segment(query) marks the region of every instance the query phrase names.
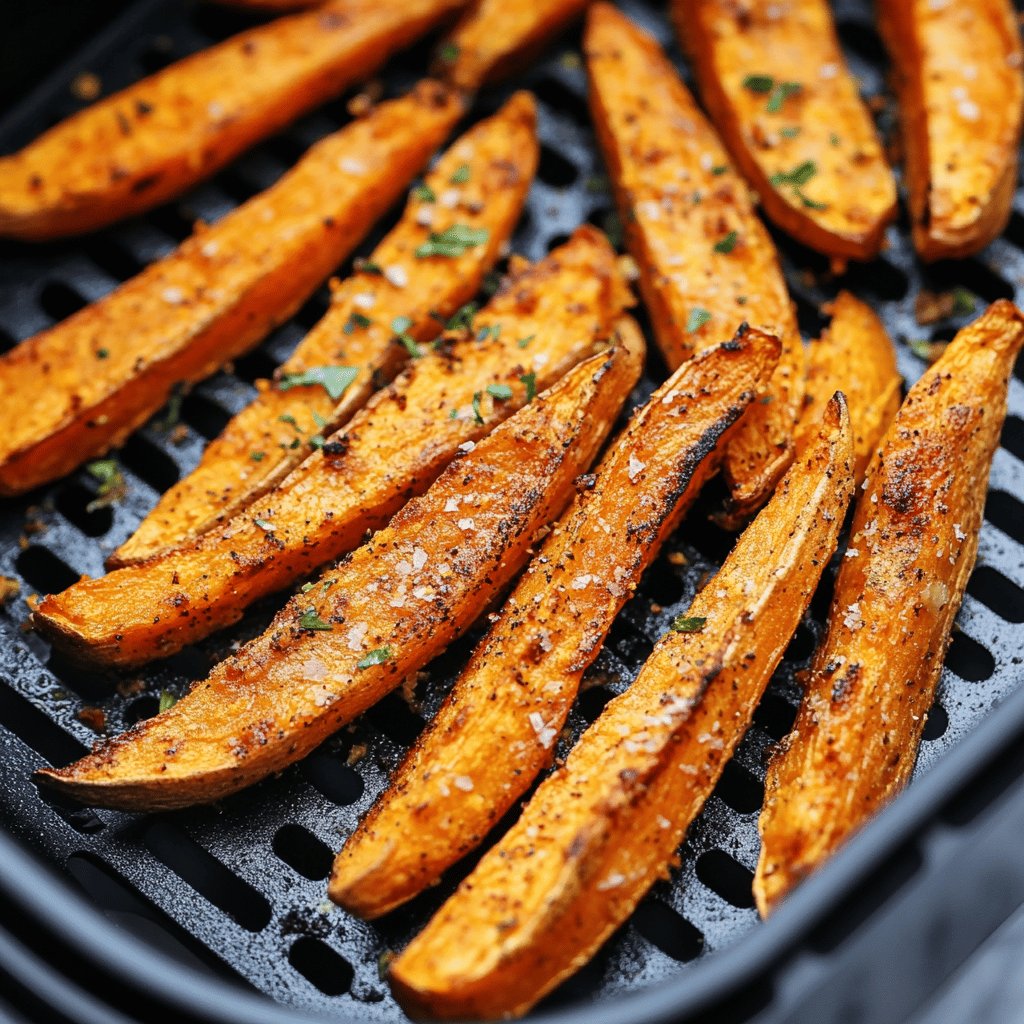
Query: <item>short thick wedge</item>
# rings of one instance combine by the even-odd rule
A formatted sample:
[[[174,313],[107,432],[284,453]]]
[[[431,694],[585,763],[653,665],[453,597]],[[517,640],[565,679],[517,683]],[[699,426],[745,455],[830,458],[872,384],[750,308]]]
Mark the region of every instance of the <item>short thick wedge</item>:
[[[453,463],[425,495],[408,503],[388,527],[287,605],[264,634],[249,643],[173,706],[67,768],[43,771],[40,780],[67,796],[91,804],[135,810],[179,807],[221,798],[282,769],[307,754],[332,733],[401,684],[469,626],[526,562],[537,531],[559,514],[572,495],[574,479],[588,468],[641,372],[644,353],[627,336],[623,343],[586,361]]]
[[[371,73],[392,54],[462,7],[465,0],[405,0],[399,5],[373,0],[332,0],[319,10],[283,18],[242,33],[214,47],[191,56],[95,104],[54,127],[20,152],[0,159],[0,235],[35,240],[67,236],[89,231],[159,205],[222,167],[248,147]]]
[[[405,97],[381,105],[369,115],[319,142],[282,179],[211,226],[200,229],[174,251],[104,297],[54,327],[28,339],[0,358],[0,405],[8,415],[8,427],[0,436],[0,495],[18,494],[55,479],[119,443],[165,403],[175,385],[203,378],[253,346],[275,326],[290,316],[364,236],[448,135],[461,113],[461,104],[441,84],[426,81]]]
[[[884,439],[855,511],[849,544],[835,587],[826,635],[812,663],[794,728],[770,764],[760,825],[762,849],[753,888],[760,911],[766,915],[805,877],[814,871],[908,781],[936,689],[957,611],[974,565],[990,466],[1006,413],[1007,389],[1016,356],[1024,345],[1024,314],[1003,300],[961,331],[936,363],[911,390]]]
[[[329,890],[332,899],[363,917],[376,917],[419,893],[480,842],[548,764],[585,670],[599,653],[608,630],[667,536],[675,529],[708,478],[718,469],[723,443],[777,360],[780,346],[776,338],[750,330],[684,364],[631,420],[538,553],[432,723],[398,771],[390,787],[335,860]],[[412,828],[416,843],[407,842]]]
[[[730,0],[673,0],[672,12],[680,37],[692,60],[703,101],[736,162],[760,196],[766,215],[801,243],[840,260],[874,258],[880,250],[886,226],[896,217],[896,185],[870,114],[860,97],[858,83],[846,66],[827,0],[789,0],[784,10],[769,4],[738,5]]]
[[[978,252],[1002,232],[1010,217],[1015,190],[1024,110],[1024,59],[1016,10],[1011,0],[958,0],[954,3],[937,3],[932,0],[878,0],[879,25],[895,67],[914,242],[924,260],[965,257]]]
[[[393,383],[375,395],[352,420],[262,499],[221,526],[174,552],[78,584],[41,602],[35,616],[37,628],[75,660],[93,666],[135,665],[169,654],[238,620],[252,601],[303,578],[361,544],[367,532],[383,526],[408,499],[425,491],[463,446],[470,445],[607,341],[629,297],[616,269],[614,252],[599,232],[586,226],[534,267],[520,265],[470,329],[446,334],[440,348],[412,362]]]
[[[329,310],[270,381],[258,381],[259,394],[206,449],[196,469],[164,494],[133,536],[110,557],[108,568],[124,567],[182,545],[221,523],[275,486],[329,434],[344,425],[381,383],[389,381],[409,356],[441,333],[445,321],[476,294],[513,230],[536,168],[535,104],[528,93],[517,93],[497,114],[475,126],[452,146],[412,194],[403,217],[369,257],[369,267],[335,286]],[[454,237],[485,240],[480,245],[450,247],[444,255],[416,255],[429,250],[432,236]]]
[[[522,1014],[554,986],[583,966],[630,914],[655,881],[665,876],[686,830],[703,805],[748,726],[761,695],[805,609],[831,555],[853,488],[853,453],[848,420],[841,394],[827,409],[820,438],[790,470],[771,501],[745,531],[720,571],[696,598],[684,619],[659,643],[630,688],[607,706],[569,755],[566,764],[541,785],[516,824],[482,861],[390,968],[392,990],[409,1016],[451,1019],[491,1019]]]
[[[671,369],[745,322],[778,336],[784,345],[779,364],[727,449],[723,471],[730,489],[730,507],[724,521],[736,527],[763,504],[793,457],[793,430],[803,399],[804,353],[791,302],[771,239],[752,208],[744,181],[731,170],[726,152],[674,69],[655,42],[610,5],[598,2],[590,9],[584,41],[590,85],[590,102],[598,139],[609,168],[629,247],[639,267],[639,283],[660,347]]]

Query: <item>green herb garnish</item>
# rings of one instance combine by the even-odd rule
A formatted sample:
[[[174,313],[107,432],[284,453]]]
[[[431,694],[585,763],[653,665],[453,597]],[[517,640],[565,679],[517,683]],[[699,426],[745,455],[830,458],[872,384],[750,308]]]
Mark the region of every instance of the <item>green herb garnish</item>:
[[[486,389],[489,394],[495,399],[501,401],[506,401],[512,398],[512,390],[510,386],[506,384],[489,384]]]
[[[347,366],[322,366],[311,368],[302,372],[284,375],[277,383],[278,390],[284,391],[295,387],[321,385],[333,402],[337,401],[357,378],[359,374],[358,368]]]
[[[671,631],[682,633],[694,633],[702,631],[706,623],[706,617],[679,615],[673,621],[670,627]]]
[[[257,462],[261,462],[266,456],[266,452],[259,450],[255,450],[250,452],[249,456],[252,461]]]
[[[451,184],[462,184],[470,181],[471,171],[469,164],[463,163],[453,173],[449,180]]]
[[[431,232],[428,241],[422,244],[416,249],[415,254],[418,258],[437,256],[453,258],[461,256],[469,249],[485,243],[490,236],[487,228],[475,228],[462,224],[453,224],[442,232]]]
[[[126,488],[126,484],[119,466],[114,459],[103,459],[88,463],[85,468],[92,477],[98,481],[97,496],[86,505],[86,512],[92,512],[107,507],[124,495]]]
[[[457,60],[460,53],[460,49],[457,44],[450,42],[446,42],[438,49],[438,59],[445,63],[452,63]]]
[[[525,349],[529,344],[535,337],[535,335],[531,335],[518,339],[516,344],[519,349]]]
[[[312,631],[330,631],[334,628],[332,624],[321,619],[314,608],[309,608],[300,616],[298,624],[300,628]]]
[[[351,312],[343,328],[343,333],[350,335],[358,328],[368,328],[372,323],[371,319],[362,314],[355,312]]]
[[[717,242],[714,247],[715,252],[723,254],[730,254],[734,249],[738,240],[738,232],[734,230],[730,232]]]
[[[475,423],[482,426],[485,422],[481,414],[481,408],[480,404],[482,395],[482,392],[478,391],[473,394],[472,401],[472,409],[474,416]]]
[[[365,669],[373,666],[382,664],[391,659],[393,653],[390,646],[384,646],[369,652],[357,662],[357,669]]]
[[[958,286],[953,289],[952,293],[952,314],[955,316],[965,316],[974,312],[976,308],[975,300],[972,294],[965,288]]]
[[[712,319],[712,315],[708,310],[699,307],[695,307],[689,311],[686,327],[686,332],[690,334],[694,333],[706,324]]]
[[[424,183],[421,183],[412,190],[412,197],[421,202],[432,203],[436,202],[436,195],[432,189]]]
[[[527,404],[531,403],[536,396],[537,392],[536,383],[536,373],[533,372],[521,375],[520,380],[524,385],[526,389],[526,400]]]
[[[794,187],[801,187],[813,178],[816,174],[818,169],[816,163],[812,160],[807,160],[798,165],[788,172],[778,172],[770,177],[770,184],[775,187],[782,185],[790,185]]]
[[[176,694],[169,690],[162,690],[160,694],[158,708],[159,714],[167,711],[177,703],[178,698]]]
[[[801,83],[793,81],[785,81],[777,82],[771,75],[757,74],[752,74],[745,77],[742,84],[746,89],[759,94],[765,94],[769,97],[765,108],[767,113],[778,113],[787,99],[801,91],[802,87]]]

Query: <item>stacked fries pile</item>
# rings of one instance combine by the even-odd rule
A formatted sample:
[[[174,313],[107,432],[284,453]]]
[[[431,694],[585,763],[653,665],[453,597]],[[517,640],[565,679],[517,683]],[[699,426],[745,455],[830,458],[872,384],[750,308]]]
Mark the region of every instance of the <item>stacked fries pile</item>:
[[[398,223],[333,291],[328,312],[109,560],[110,572],[42,599],[33,625],[69,658],[96,671],[123,670],[165,657],[236,622],[256,599],[291,589],[274,621],[174,704],[67,767],[42,769],[39,781],[82,803],[141,812],[214,801],[283,769],[401,685],[493,607],[492,622],[430,725],[335,861],[328,892],[345,910],[370,920],[408,902],[479,845],[543,775],[518,818],[389,969],[394,995],[412,1016],[489,1018],[521,1014],[590,959],[662,876],[733,753],[851,518],[824,638],[805,677],[803,706],[770,764],[753,895],[765,915],[907,784],[976,551],[990,464],[1005,416],[1009,373],[1024,342],[1024,313],[1001,300],[962,330],[905,396],[886,329],[866,303],[842,291],[821,338],[803,341],[774,246],[754,204],[781,229],[836,263],[876,258],[897,212],[897,183],[840,48],[826,1],[673,0],[672,13],[699,86],[701,106],[653,39],[606,2],[590,4],[583,34],[592,116],[667,379],[616,433],[618,418],[642,372],[648,343],[629,311],[635,301],[610,241],[586,225],[535,265],[512,255],[500,284],[479,304],[485,280],[505,253],[539,162],[533,97],[522,91],[456,139],[414,186]],[[424,168],[486,85],[515,71],[588,6],[580,0],[411,0],[231,0],[249,7],[298,8],[94,104],[0,163],[0,234],[28,242],[89,231],[171,199],[308,109],[366,78],[393,53],[459,14],[437,49],[435,75],[315,144],[283,178],[108,295],[0,357],[0,401],[11,414],[0,442],[0,494],[21,495],[118,446],[182,385],[200,380],[259,343],[329,276]],[[1010,0],[879,0],[880,25],[896,65],[913,241],[923,261],[977,253],[1004,229],[1016,180],[1024,94],[1019,33]],[[659,643],[636,678],[549,773],[566,718],[613,622],[709,480],[720,472],[727,495],[716,518],[739,535],[726,561]]]

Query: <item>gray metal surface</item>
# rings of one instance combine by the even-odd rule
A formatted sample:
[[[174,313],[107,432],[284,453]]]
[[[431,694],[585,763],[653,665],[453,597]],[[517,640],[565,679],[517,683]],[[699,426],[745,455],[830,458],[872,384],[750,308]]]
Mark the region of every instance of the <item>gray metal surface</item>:
[[[297,767],[212,808],[145,818],[59,805],[28,781],[35,765],[71,761],[96,738],[79,717],[84,706],[103,708],[111,733],[154,712],[162,689],[180,692],[239,641],[259,630],[281,598],[256,609],[240,627],[128,679],[104,679],[69,669],[38,638],[21,630],[28,611],[20,599],[0,612],[0,810],[5,827],[71,873],[114,920],[190,962],[237,978],[287,1004],[383,1022],[403,1019],[377,974],[380,955],[405,943],[442,901],[466,868],[406,909],[370,926],[326,904],[324,881],[332,853],[381,791],[390,771],[435,707],[475,638],[462,642],[431,666],[418,711],[392,696]],[[687,838],[671,882],[660,884],[598,958],[545,1004],[606,997],[687,971],[713,951],[727,949],[757,926],[750,893],[766,749],[787,730],[795,704],[794,672],[807,663],[827,604],[827,585],[816,599],[731,766]],[[0,573],[20,577],[24,596],[63,588],[81,573],[100,574],[104,556],[128,536],[162,490],[194,466],[206,440],[253,395],[252,380],[270,373],[324,309],[323,293],[249,356],[193,390],[182,405],[184,437],[172,436],[158,417],[130,440],[119,456],[128,484],[128,495],[110,509],[86,511],[96,485],[83,470],[21,501],[0,503]],[[276,178],[310,142],[337,127],[346,116],[339,100],[254,150],[203,186],[152,214],[78,241],[34,247],[0,243],[0,348],[6,348],[99,297],[187,235],[195,218],[214,219]],[[1012,380],[1010,415],[995,462],[978,560],[917,767],[918,778],[1024,680],[1019,639],[1024,609],[1024,382]],[[846,286],[874,305],[899,343],[900,368],[910,382],[925,368],[904,342],[925,336],[950,337],[963,318],[942,323],[929,336],[913,319],[913,301],[920,288],[967,287],[980,307],[999,296],[1024,299],[1024,200],[1019,196],[1008,233],[978,258],[925,270],[914,262],[903,224],[891,231],[884,259],[833,278],[822,258],[779,236],[779,244],[805,333],[818,330],[820,304]],[[537,259],[585,219],[606,226],[611,209],[587,120],[578,33],[571,33],[515,85],[534,89],[540,101],[541,167],[513,250]],[[63,73],[0,127],[0,147],[12,149],[79,105],[67,87],[76,70],[95,70],[108,91],[237,29],[245,19],[209,7],[153,0],[135,7],[120,32]],[[574,735],[632,678],[655,641],[729,549],[730,538],[707,523],[704,507],[696,509],[665,549],[686,555],[685,566],[660,558],[614,627],[570,723]],[[865,2],[837,4],[842,41],[867,96],[884,95],[882,53]],[[663,12],[638,0],[621,5],[675,51]],[[399,91],[424,67],[426,48],[419,48],[386,74],[389,92]],[[664,367],[653,357],[637,402],[663,377]],[[484,95],[472,117],[496,107],[507,89]],[[891,107],[879,112],[883,128],[891,128]]]

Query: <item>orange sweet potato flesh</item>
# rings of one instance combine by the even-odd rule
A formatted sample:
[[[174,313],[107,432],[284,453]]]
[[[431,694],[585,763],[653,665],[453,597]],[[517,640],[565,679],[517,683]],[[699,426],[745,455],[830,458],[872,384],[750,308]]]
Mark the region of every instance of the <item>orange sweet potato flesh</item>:
[[[665,876],[685,832],[702,807],[747,728],[762,693],[806,607],[835,546],[844,512],[853,490],[851,437],[842,395],[827,409],[820,438],[792,467],[768,505],[749,526],[719,572],[694,601],[687,614],[704,623],[697,632],[670,632],[657,646],[629,690],[611,702],[570,753],[566,763],[541,785],[516,823],[391,966],[391,984],[398,1001],[412,1018],[489,1019],[522,1014],[557,984],[583,966],[624,921],[656,880]]]
[[[628,298],[616,269],[614,253],[600,232],[586,226],[536,266],[518,270],[475,321],[474,332],[449,333],[440,349],[415,361],[276,488],[222,526],[175,551],[91,580],[87,579],[42,602],[37,609],[36,627],[77,661],[98,666],[134,665],[166,655],[239,619],[250,602],[309,575],[315,569],[358,547],[368,530],[380,528],[411,497],[425,491],[464,444],[476,442],[528,400],[531,380],[541,391],[607,340]],[[509,397],[492,396],[487,387],[497,388]],[[524,349],[518,341],[533,336]]]
[[[265,633],[250,642],[168,710],[138,726],[67,768],[44,770],[39,779],[66,795],[91,804],[137,810],[179,807],[219,799],[286,767],[400,684],[464,631],[523,566],[537,531],[557,516],[572,495],[574,478],[588,468],[642,370],[643,350],[628,334],[620,345],[585,361],[451,465],[422,497],[411,500],[389,525],[337,567],[322,574],[315,587],[291,600]]]
[[[910,392],[886,435],[855,510],[849,546],[838,575],[826,633],[805,681],[805,695],[792,731],[770,764],[760,825],[762,849],[753,888],[761,914],[766,914],[907,784],[938,683],[955,616],[975,560],[990,465],[1005,417],[1008,383],[1016,355],[1024,345],[1024,314],[1003,300],[962,331]]]
[[[0,357],[0,403],[10,419],[0,438],[0,495],[18,494],[56,478],[115,445],[162,406],[176,383],[198,380],[245,351],[293,313],[386,210],[446,136],[460,115],[460,104],[446,88],[428,80],[407,96],[382,105],[366,117],[317,143],[285,177],[211,226],[197,231],[178,248],[100,300]]]
[[[252,29],[187,58],[91,106],[54,127],[20,152],[0,159],[0,235],[36,240],[79,234],[151,208],[171,198],[228,163],[242,151],[374,71],[389,56],[456,11],[465,0],[405,0],[399,5],[374,0],[333,0],[319,10],[296,14]]]
[[[731,0],[673,0],[672,12],[680,36],[691,58],[702,97],[714,122],[742,172],[759,193],[766,215],[800,242],[835,258],[869,260],[879,253],[886,227],[896,215],[896,186],[871,117],[859,95],[858,84],[846,66],[827,0],[791,0],[782,8],[768,3],[739,5]]]
[[[832,305],[832,321],[820,338],[811,344],[808,354],[804,406],[796,432],[796,444],[798,453],[817,436],[817,426],[828,402],[837,390],[842,390],[847,400],[854,440],[856,482],[861,483],[878,444],[900,407],[902,380],[897,367],[894,348],[883,324],[869,306],[848,292],[841,292]]]
[[[574,702],[583,673],[600,651],[605,635],[665,539],[674,530],[720,461],[721,445],[777,360],[780,346],[776,338],[752,330],[685,363],[631,420],[532,562],[434,720],[399,769],[390,787],[337,857],[328,889],[332,899],[360,917],[373,918],[414,897],[480,842],[551,761],[554,743]],[[411,829],[417,841],[406,841]]]
[[[107,561],[110,568],[133,564],[183,544],[223,522],[277,484],[309,454],[311,442],[341,427],[369,399],[377,382],[390,380],[410,355],[391,326],[398,317],[410,321],[405,333],[421,346],[437,337],[445,320],[478,292],[487,271],[493,266],[516,223],[536,168],[535,103],[528,93],[517,93],[497,114],[473,127],[442,156],[419,189],[415,190],[400,221],[370,255],[370,264],[389,273],[357,272],[334,288],[330,309],[277,372],[275,381],[261,381],[256,399],[230,421],[221,435],[209,444],[195,470],[165,493],[137,530]],[[487,233],[486,243],[466,249],[459,257],[415,257],[432,232],[442,233],[456,224]],[[322,384],[294,386],[294,376],[325,365],[352,368],[353,378],[337,401]]]
[[[543,45],[583,12],[590,0],[477,0],[463,16],[438,50],[435,73],[454,87],[465,92],[474,92],[483,85],[495,82],[518,70],[542,49]]]
[[[904,146],[906,178],[915,247],[924,260],[964,257],[978,252],[1002,232],[1010,215],[1016,184],[1024,100],[1021,36],[1012,0],[963,0],[941,5],[924,0],[878,0],[879,25],[894,64]]]
[[[590,8],[584,40],[590,84],[590,103],[598,140],[609,168],[629,247],[639,267],[640,285],[660,349],[671,369],[745,321],[779,337],[784,345],[779,364],[726,451],[724,471],[730,490],[729,522],[736,526],[763,504],[793,457],[792,430],[801,406],[804,374],[802,342],[773,243],[753,210],[743,180],[731,170],[724,149],[674,69],[653,40],[608,4],[598,3]]]

